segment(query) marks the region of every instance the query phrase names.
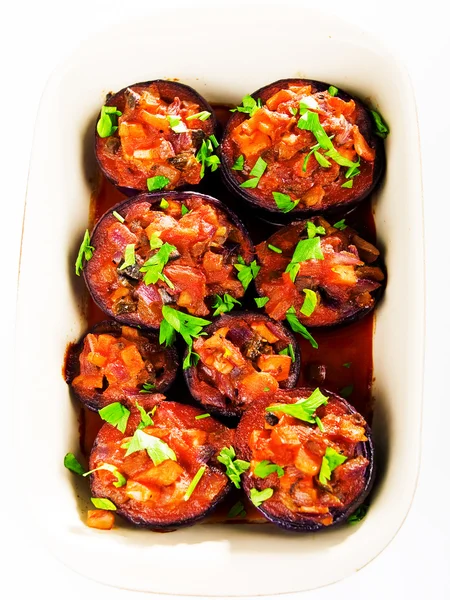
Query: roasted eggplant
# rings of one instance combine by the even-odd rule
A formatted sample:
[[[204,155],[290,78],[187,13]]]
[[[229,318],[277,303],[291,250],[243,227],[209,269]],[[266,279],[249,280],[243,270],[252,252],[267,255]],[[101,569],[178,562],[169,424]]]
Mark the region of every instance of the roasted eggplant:
[[[97,411],[109,404],[127,399],[139,398],[151,392],[165,392],[171,385],[175,379],[179,363],[176,351],[170,347],[162,347],[158,342],[158,337],[153,333],[110,321],[105,321],[96,325],[76,344],[71,347],[68,353],[65,370],[66,382],[71,386],[79,400],[91,410]]]
[[[255,281],[258,294],[268,299],[264,307],[267,314],[275,320],[284,320],[291,312],[306,327],[322,327],[347,323],[366,314],[373,309],[384,288],[386,277],[378,249],[360,237],[355,230],[345,224],[345,219],[332,226],[323,217],[314,217],[307,221],[296,222],[279,230],[256,248],[260,269]]]
[[[206,335],[196,339],[192,348],[199,357],[197,364],[184,371],[186,380],[192,396],[209,411],[228,417],[239,417],[253,401],[269,396],[280,388],[291,388],[295,386],[300,370],[300,355],[295,338],[285,327],[261,314],[246,312],[238,312],[221,316],[205,329]]]
[[[230,488],[229,480],[216,458],[222,448],[232,444],[234,432],[211,417],[197,419],[203,412],[193,407],[175,402],[163,401],[155,404],[154,409],[143,420],[143,415],[135,410],[130,413],[124,434],[108,422],[100,429],[90,456],[89,467],[92,472],[90,482],[93,497],[107,499],[115,505],[118,514],[137,526],[163,531],[191,525],[205,517],[226,495]]]
[[[211,153],[211,144],[216,142],[214,136],[216,129],[216,120],[212,109],[203,97],[190,87],[174,81],[156,80],[132,85],[109,97],[98,118],[95,142],[95,151],[98,163],[106,177],[115,185],[128,194],[153,188],[171,190],[198,184],[203,177],[206,165],[217,168],[218,164],[205,161]],[[148,179],[152,180],[148,189]]]
[[[250,499],[267,519],[280,527],[298,532],[316,531],[343,522],[364,500],[372,487],[374,476],[373,443],[371,433],[363,417],[343,399],[333,393],[317,388],[299,388],[291,390],[280,390],[270,397],[253,404],[244,414],[236,432],[235,445],[238,458],[250,462],[250,467],[243,475],[243,487]]]
[[[379,179],[384,167],[384,148],[369,110],[360,100],[326,83],[303,79],[284,79],[263,87],[244,99],[243,106],[238,107],[228,122],[221,144],[222,173],[227,186],[244,201],[250,204],[263,218],[284,223],[300,218],[329,211],[347,211],[369,195]]]
[[[141,194],[122,203],[110,210],[98,221],[92,236],[93,255],[84,268],[85,280],[93,299],[103,311],[118,321],[131,325],[153,328],[158,328],[162,319],[162,308],[166,303],[199,317],[209,315],[214,295],[228,294],[236,298],[243,297],[245,290],[239,278],[240,271],[235,265],[252,262],[254,249],[247,232],[236,216],[221,202],[209,196],[191,192],[171,192],[163,194]]]

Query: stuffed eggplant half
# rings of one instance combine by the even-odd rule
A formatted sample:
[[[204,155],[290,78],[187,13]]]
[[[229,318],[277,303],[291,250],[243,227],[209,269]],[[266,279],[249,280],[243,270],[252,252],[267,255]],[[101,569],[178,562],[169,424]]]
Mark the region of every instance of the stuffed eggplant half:
[[[237,108],[227,125],[221,144],[222,172],[227,186],[245,201],[258,208],[266,217],[284,222],[290,221],[287,212],[297,217],[350,208],[368,195],[378,181],[384,167],[384,149],[370,112],[361,101],[328,84],[312,80],[286,79],[271,84],[244,98],[243,105]]]
[[[208,103],[193,89],[183,84],[169,81],[157,80],[132,85],[107,98],[106,105],[102,107],[97,124],[95,150],[98,163],[106,177],[125,192],[161,189],[173,190],[187,185],[197,185],[203,178],[206,166],[216,169],[220,161],[210,158],[217,143],[215,138],[216,122],[214,114]]]
[[[232,444],[234,432],[211,417],[201,418],[202,412],[194,407],[174,402],[163,401],[157,403],[150,413],[134,410],[130,414],[123,433],[116,427],[108,423],[101,428],[94,444],[89,463],[91,491],[94,498],[101,498],[112,504],[119,515],[136,525],[156,530],[171,530],[184,526],[191,525],[205,517],[225,496],[230,488],[229,480],[217,458],[222,448]]]
[[[376,247],[364,240],[342,220],[332,225],[319,216],[307,221],[296,222],[281,229],[256,248],[260,269],[255,281],[258,294],[266,299],[264,310],[274,320],[297,318],[305,326],[318,327],[342,324],[360,317],[373,309],[385,286],[385,273],[380,260],[380,252]]]
[[[255,403],[245,412],[236,432],[236,451],[239,459],[250,462],[250,468],[243,475],[243,487],[252,502],[268,520],[283,528],[295,531],[315,531],[344,521],[364,500],[371,488],[374,476],[373,447],[370,431],[363,417],[342,398],[318,388],[301,388],[292,390],[278,391],[270,398]]]
[[[66,382],[71,386],[79,400],[90,409],[97,411],[110,404],[124,399],[139,398],[141,394],[166,391],[175,379],[179,363],[177,354],[173,348],[161,346],[155,334],[110,321],[105,321],[94,326],[80,341],[69,350],[66,363]]]
[[[252,402],[261,398],[268,397],[277,390],[294,387],[300,371],[300,355],[295,338],[285,327],[263,315],[255,313],[240,312],[228,315],[222,315],[203,331],[206,335],[196,338],[192,348],[199,358],[197,364],[184,372],[192,396],[207,409],[224,416],[239,417]]]
[[[243,297],[245,290],[240,270],[253,259],[253,246],[248,234],[236,216],[220,202],[212,197],[190,192],[169,193],[165,194],[142,194],[124,202],[108,212],[98,221],[92,236],[92,256],[84,268],[85,281],[94,300],[104,312],[122,323],[158,329],[162,318],[162,307],[167,304],[197,317],[208,316],[213,298],[217,295],[227,294],[235,299]]]

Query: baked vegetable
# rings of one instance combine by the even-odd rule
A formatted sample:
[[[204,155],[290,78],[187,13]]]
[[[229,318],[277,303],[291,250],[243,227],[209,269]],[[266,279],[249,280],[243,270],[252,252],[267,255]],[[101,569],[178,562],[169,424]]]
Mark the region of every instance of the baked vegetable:
[[[381,265],[379,249],[360,237],[355,230],[345,224],[344,219],[331,226],[323,217],[314,217],[307,221],[296,222],[279,230],[256,248],[260,269],[256,279],[258,295],[269,298],[263,308],[271,318],[278,320],[295,318],[307,327],[331,326],[348,322],[362,316],[372,310],[380,296],[385,284],[385,274]]]
[[[203,412],[190,406],[173,402],[162,401],[157,403],[151,413],[132,411],[126,425],[125,433],[108,423],[102,427],[96,439],[89,461],[91,490],[93,496],[113,503],[119,515],[136,525],[156,530],[171,530],[184,526],[191,525],[205,517],[225,496],[231,487],[222,466],[216,458],[223,447],[232,444],[234,432],[211,417],[196,419]]]
[[[144,394],[166,391],[174,381],[179,364],[177,355],[174,349],[161,346],[155,334],[110,321],[105,321],[96,325],[75,345],[69,351],[66,363],[66,382],[71,386],[79,400],[89,408],[96,411],[112,403],[128,398],[140,398]]]
[[[292,390],[280,390],[270,397],[253,404],[244,414],[236,433],[236,452],[239,459],[250,462],[250,467],[243,475],[243,487],[250,499],[266,518],[281,527],[295,531],[315,531],[344,521],[364,500],[371,488],[374,476],[373,447],[371,433],[363,417],[343,399],[333,393],[313,388],[299,388]]]
[[[384,164],[383,144],[370,112],[361,101],[323,82],[299,79],[284,79],[264,87],[244,98],[243,105],[237,108],[226,127],[221,145],[222,172],[226,183],[231,190],[271,219],[275,217],[282,222],[289,222],[294,218],[340,209],[348,210],[370,193],[380,177]]]
[[[86,283],[94,300],[104,312],[122,323],[158,329],[162,318],[162,309],[165,304],[199,317],[208,315],[215,295],[227,294],[240,299],[244,294],[247,282],[242,282],[242,268],[253,260],[253,246],[247,232],[236,216],[220,202],[212,197],[191,192],[171,192],[163,194],[141,194],[118,205],[104,215],[98,222],[92,235],[92,257],[86,264],[84,271]]]
[[[264,397],[268,397],[280,388],[291,388],[295,386],[300,370],[300,355],[294,336],[285,327],[261,314],[246,312],[224,314],[204,330],[205,335],[197,338],[193,345],[193,351],[199,356],[197,364],[184,372],[192,396],[208,410],[226,416],[240,416],[254,401]]]
[[[106,177],[125,192],[165,189],[170,190],[198,184],[204,176],[206,167],[216,170],[220,161],[214,153],[217,142],[215,137],[216,121],[211,107],[195,90],[183,84],[164,80],[156,80],[132,85],[109,97],[98,118],[96,131],[95,150],[98,163]]]

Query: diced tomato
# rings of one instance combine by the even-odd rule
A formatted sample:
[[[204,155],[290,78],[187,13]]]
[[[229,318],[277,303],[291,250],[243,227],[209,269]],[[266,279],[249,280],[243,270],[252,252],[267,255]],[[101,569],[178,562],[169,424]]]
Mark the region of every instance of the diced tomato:
[[[111,530],[114,524],[115,517],[113,511],[103,510],[88,510],[87,522],[86,522],[89,527],[104,530]]]
[[[263,372],[270,373],[278,381],[285,381],[289,376],[292,361],[291,357],[286,355],[263,354],[258,357],[257,365]]]
[[[251,328],[255,331],[264,339],[271,344],[279,341],[279,337],[276,336],[265,324],[261,322],[262,323],[251,323]]]
[[[130,345],[124,349],[120,353],[120,355],[129,372],[131,376],[137,375],[141,370],[145,368],[145,364],[138,350],[135,345]]]
[[[268,99],[266,102],[267,107],[272,111],[277,110],[280,103],[284,102],[288,102],[296,97],[296,93],[290,89],[281,89]]]
[[[96,352],[89,352],[87,359],[90,362],[94,365],[99,367],[103,367],[106,363],[107,361],[107,357],[100,354]]]
[[[172,460],[167,460],[135,477],[138,482],[148,482],[156,486],[161,487],[167,486],[173,484],[182,474],[184,470],[179,464],[179,463]]]
[[[252,399],[259,399],[266,396],[268,394],[275,392],[279,387],[276,379],[270,374],[262,372],[255,372],[248,375],[238,382],[238,389],[243,399],[251,400]]]

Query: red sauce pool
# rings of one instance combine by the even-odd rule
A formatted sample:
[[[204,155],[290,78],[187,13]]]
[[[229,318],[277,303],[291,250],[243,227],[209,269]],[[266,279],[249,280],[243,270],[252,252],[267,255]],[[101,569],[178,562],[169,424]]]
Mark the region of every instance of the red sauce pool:
[[[345,396],[370,423],[372,416],[372,399],[371,390],[373,378],[373,363],[372,346],[374,317],[373,312],[359,321],[341,328],[312,332],[320,348],[314,350],[307,340],[297,334],[302,356],[302,362],[299,384],[317,385],[316,381],[309,379],[311,371],[317,371],[319,366],[325,366],[325,379],[321,386]],[[259,523],[266,521],[253,505],[249,504],[243,493],[235,489],[227,501],[223,503],[207,521],[210,522]],[[91,226],[109,209],[127,197],[120,192],[101,175],[97,187],[91,197],[90,222]],[[376,243],[376,235],[371,203],[366,201],[346,217],[346,221],[372,243]],[[87,458],[102,422],[98,415],[82,407],[80,414],[80,448]],[[236,211],[237,202],[223,185],[217,172],[209,175],[201,191],[219,199]],[[238,207],[239,216],[247,227],[255,244],[265,239],[276,230],[276,226],[256,220],[241,212]],[[89,297],[87,312],[89,327],[107,317]],[[187,391],[181,377],[168,394],[168,399],[185,401]],[[228,510],[239,500],[243,502],[247,514],[246,518],[227,519]],[[228,106],[218,105],[214,107],[219,123],[224,126],[229,116]],[[248,297],[246,307],[253,310],[255,306],[252,299]]]

